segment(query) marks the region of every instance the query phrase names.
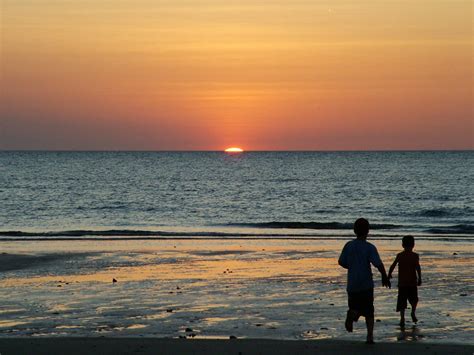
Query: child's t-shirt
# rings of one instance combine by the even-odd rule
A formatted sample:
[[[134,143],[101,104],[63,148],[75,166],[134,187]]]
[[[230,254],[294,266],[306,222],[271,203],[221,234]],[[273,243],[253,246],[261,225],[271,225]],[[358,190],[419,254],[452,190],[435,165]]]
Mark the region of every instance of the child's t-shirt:
[[[398,261],[398,287],[404,287],[417,286],[417,279],[416,268],[419,264],[419,255],[411,251],[403,251],[397,255]]]
[[[347,280],[347,292],[357,292],[374,288],[371,268],[370,263],[376,267],[379,267],[382,263],[377,250],[374,245],[364,240],[355,239],[347,243],[342,250],[339,260],[342,265],[346,265],[348,269]]]

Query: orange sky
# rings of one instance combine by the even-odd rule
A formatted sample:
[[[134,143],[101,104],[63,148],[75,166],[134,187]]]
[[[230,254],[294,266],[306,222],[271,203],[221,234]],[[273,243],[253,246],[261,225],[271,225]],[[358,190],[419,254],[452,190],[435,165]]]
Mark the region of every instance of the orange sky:
[[[239,0],[2,0],[1,36],[0,149],[147,150],[219,150],[229,146],[240,146],[248,150],[470,149],[474,148],[472,29],[473,10],[471,1],[443,0],[395,0],[391,1],[303,0]]]

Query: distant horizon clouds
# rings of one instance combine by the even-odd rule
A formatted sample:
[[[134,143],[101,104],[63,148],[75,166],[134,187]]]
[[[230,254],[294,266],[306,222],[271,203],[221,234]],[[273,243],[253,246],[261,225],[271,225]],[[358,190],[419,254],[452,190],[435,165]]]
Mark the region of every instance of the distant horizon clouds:
[[[222,150],[231,146],[242,147],[245,151],[270,150],[474,150],[473,69],[472,1],[426,0],[354,3],[341,0],[306,1],[258,0],[227,1],[207,0],[196,2],[185,0],[80,0],[3,0],[1,5],[0,60],[0,150]]]

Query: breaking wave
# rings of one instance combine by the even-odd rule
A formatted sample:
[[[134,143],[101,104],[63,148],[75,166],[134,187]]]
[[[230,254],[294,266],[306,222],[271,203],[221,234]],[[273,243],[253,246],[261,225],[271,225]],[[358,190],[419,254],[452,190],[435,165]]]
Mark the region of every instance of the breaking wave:
[[[245,227],[261,228],[284,229],[304,229],[327,230],[352,230],[353,226],[353,223],[327,222],[281,222],[273,221],[275,222],[253,223],[230,223],[226,226]],[[376,230],[399,229],[404,227],[404,226],[392,224],[370,224],[370,228]]]

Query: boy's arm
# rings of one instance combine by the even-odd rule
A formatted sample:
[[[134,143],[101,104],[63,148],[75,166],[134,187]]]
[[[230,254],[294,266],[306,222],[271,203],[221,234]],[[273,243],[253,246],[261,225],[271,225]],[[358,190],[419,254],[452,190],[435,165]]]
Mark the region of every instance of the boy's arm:
[[[383,264],[383,262],[381,262],[377,267],[382,276],[382,285],[386,287],[391,288],[391,283],[387,275],[385,268]]]
[[[344,247],[342,251],[338,260],[338,264],[342,267],[346,269],[348,269],[347,259],[346,254],[346,247]]]
[[[339,258],[338,263],[340,266],[346,269],[348,269],[348,265],[344,263],[345,262],[340,259],[342,258]]]
[[[338,260],[338,264],[343,267],[343,268],[348,269],[349,265],[348,266],[347,253],[347,247],[348,243],[346,243],[343,248],[341,252],[340,256]]]
[[[416,270],[418,278],[418,286],[421,286],[422,282],[421,273],[421,268],[419,262],[419,256],[417,259]]]
[[[370,262],[378,269],[382,276],[382,285],[386,287],[391,288],[391,284],[389,280],[383,263],[378,253],[377,249],[373,246],[370,255],[369,253]]]
[[[392,274],[398,262],[399,257],[397,256],[399,255],[397,255],[394,261],[390,267],[389,270],[388,277],[389,279],[392,278]]]

